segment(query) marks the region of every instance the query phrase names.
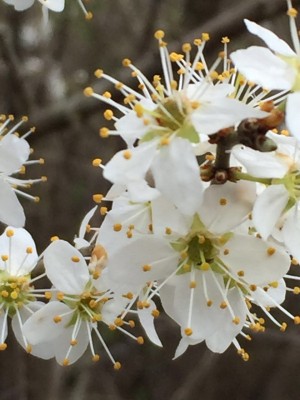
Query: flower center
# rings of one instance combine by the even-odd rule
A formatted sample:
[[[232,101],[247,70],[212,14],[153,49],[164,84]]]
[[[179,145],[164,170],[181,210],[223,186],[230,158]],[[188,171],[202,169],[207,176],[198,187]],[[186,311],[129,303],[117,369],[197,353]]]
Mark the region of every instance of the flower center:
[[[34,296],[30,292],[32,288],[29,284],[30,279],[30,275],[26,276],[16,277],[10,275],[2,271],[0,274],[0,304],[1,308],[8,309],[8,314],[12,317],[15,313],[17,308],[21,308],[25,304],[35,300]]]
[[[148,141],[158,137],[167,137],[175,135],[186,139],[193,143],[199,143],[199,135],[187,118],[191,111],[198,106],[187,99],[182,99],[180,92],[176,92],[178,99],[176,100],[172,98],[167,98],[151,113],[157,123],[157,130],[155,127],[143,136],[142,141]]]

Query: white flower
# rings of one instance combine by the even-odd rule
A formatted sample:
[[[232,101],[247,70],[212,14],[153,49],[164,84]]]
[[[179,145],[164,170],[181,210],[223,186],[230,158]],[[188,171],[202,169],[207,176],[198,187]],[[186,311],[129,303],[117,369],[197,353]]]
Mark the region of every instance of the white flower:
[[[187,345],[204,340],[213,351],[222,352],[233,342],[240,349],[235,337],[245,326],[257,329],[257,318],[248,311],[246,301],[256,302],[267,313],[266,307],[280,305],[264,289],[269,288],[282,278],[289,268],[289,257],[285,252],[258,238],[247,235],[235,234],[233,229],[240,224],[251,210],[255,197],[255,185],[241,182],[236,184],[214,185],[205,190],[203,202],[199,212],[200,216],[190,217],[180,213],[169,201],[160,197],[151,202],[152,227],[153,233],[149,234],[134,232],[132,236],[127,237],[126,228],[116,233],[113,229],[112,220],[100,228],[98,239],[99,243],[103,244],[108,255],[107,265],[109,276],[113,282],[118,282],[134,293],[138,293],[148,284],[149,290],[144,299],[145,308],[155,294],[159,293],[165,311],[179,323]],[[148,334],[157,342],[153,332],[153,323]],[[114,213],[114,221],[117,217],[118,208]]]
[[[232,59],[239,71],[243,74],[250,80],[268,89],[274,89],[291,90],[296,93],[288,95],[286,109],[286,123],[288,128],[295,137],[299,140],[300,136],[300,128],[299,130],[300,119],[298,111],[300,107],[300,76],[299,72],[300,58],[300,46],[297,27],[295,21],[298,12],[293,8],[290,0],[287,0],[289,20],[292,40],[295,50],[291,49],[289,45],[279,38],[272,32],[251,21],[245,20],[248,30],[262,39],[271,50],[256,46],[249,47],[248,49],[238,50],[230,55]]]
[[[27,121],[27,117],[21,118],[23,119],[8,131],[8,125],[14,119],[10,115],[7,119],[1,120],[0,131],[0,220],[4,223],[18,227],[22,227],[25,223],[25,215],[22,207],[17,197],[17,194],[21,196],[39,202],[39,198],[29,195],[21,189],[30,187],[34,183],[45,181],[45,177],[38,179],[21,179],[18,177],[14,177],[15,174],[25,172],[26,165],[37,163],[43,163],[43,159],[37,160],[28,160],[30,153],[30,148],[26,138],[33,130],[33,128],[20,137],[14,134],[23,122]]]
[[[81,253],[67,242],[60,240],[56,240],[44,251],[44,263],[47,274],[54,286],[52,291],[57,292],[57,299],[50,302],[30,317],[24,325],[24,332],[29,343],[33,345],[48,346],[49,343],[53,348],[56,359],[60,364],[67,365],[73,363],[82,356],[88,346],[90,346],[93,361],[98,361],[99,356],[95,351],[91,332],[95,333],[114,365],[115,369],[120,368],[120,363],[115,361],[103,339],[97,323],[101,321],[113,329],[118,329],[140,342],[142,338],[136,338],[120,326],[125,323],[122,319],[118,318],[128,301],[123,298],[116,298],[110,290],[101,279],[101,270],[97,276],[91,275],[85,260]]]
[[[39,291],[34,289],[33,282],[40,277],[32,279],[31,273],[37,263],[38,259],[35,244],[30,234],[25,230],[21,228],[16,229],[9,226],[0,237],[0,335],[0,349],[5,350],[7,346],[5,342],[7,334],[8,317],[12,318],[12,328],[17,339],[22,346],[29,352],[33,354],[39,353],[41,357],[47,359],[53,357],[53,354],[51,346],[47,348],[39,348],[39,346],[31,346],[25,337],[23,331],[23,326],[26,320],[37,310],[41,308],[43,304],[36,299],[40,296]]]

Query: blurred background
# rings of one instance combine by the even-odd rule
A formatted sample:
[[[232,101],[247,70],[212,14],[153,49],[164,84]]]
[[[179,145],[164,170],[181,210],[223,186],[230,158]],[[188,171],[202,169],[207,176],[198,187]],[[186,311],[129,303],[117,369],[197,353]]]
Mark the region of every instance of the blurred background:
[[[50,13],[48,26],[43,25],[40,3],[36,3],[30,10],[20,13],[0,1],[0,114],[29,115],[29,125],[38,128],[29,141],[34,150],[34,158],[45,158],[45,165],[28,167],[28,177],[33,178],[46,174],[48,182],[34,187],[31,192],[42,199],[39,204],[21,200],[27,216],[26,226],[36,241],[39,251],[43,250],[53,235],[72,241],[86,212],[93,206],[92,194],[106,192],[110,185],[102,179],[100,170],[92,167],[92,160],[99,157],[106,161],[125,144],[116,138],[101,139],[98,134],[99,128],[107,124],[103,117],[106,106],[94,99],[85,97],[82,90],[87,86],[93,86],[98,93],[114,89],[102,81],[95,81],[94,69],[101,68],[111,75],[129,84],[134,83],[128,71],[121,66],[123,58],[128,57],[150,78],[157,73],[161,73],[157,44],[152,34],[158,29],[165,29],[170,51],[180,51],[181,44],[201,36],[201,32],[209,32],[211,37],[206,49],[206,59],[211,63],[222,49],[220,41],[223,36],[231,37],[230,50],[260,42],[246,32],[242,20],[248,18],[256,21],[273,30],[289,42],[288,20],[285,15],[286,5],[285,0],[211,0],[91,0],[85,3],[95,18],[86,22],[76,0],[66,0],[66,10],[60,14]],[[122,362],[123,368],[116,373],[105,353],[101,350],[102,360],[96,364],[92,363],[89,352],[73,366],[63,368],[51,361],[43,361],[26,354],[9,334],[8,349],[0,354],[0,400],[218,400],[295,400],[300,398],[298,379],[300,372],[300,330],[291,326],[284,334],[271,327],[264,333],[254,335],[253,342],[243,343],[250,355],[250,360],[244,363],[232,347],[222,355],[212,354],[202,345],[193,346],[179,359],[172,361],[179,338],[179,329],[168,317],[160,316],[155,323],[165,348],[158,348],[148,342],[140,346],[121,335],[106,333],[106,340],[115,357]],[[288,299],[290,309],[299,315],[300,305],[293,296]]]

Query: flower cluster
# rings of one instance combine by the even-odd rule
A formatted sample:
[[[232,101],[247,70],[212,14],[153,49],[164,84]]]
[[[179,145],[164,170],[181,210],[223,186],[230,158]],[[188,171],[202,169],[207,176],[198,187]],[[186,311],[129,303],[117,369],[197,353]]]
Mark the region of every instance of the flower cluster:
[[[210,36],[206,32],[192,44],[184,43],[181,52],[169,52],[161,29],[154,34],[159,46],[162,74],[149,79],[127,58],[122,63],[137,81],[137,89],[118,81],[99,68],[95,73],[96,77],[110,82],[124,102],[115,101],[110,91],[98,94],[89,86],[84,92],[86,96],[97,98],[109,107],[103,114],[109,124],[98,131],[103,139],[115,134],[123,139],[125,146],[104,165],[99,157],[92,164],[103,171],[103,176],[113,184],[107,194],[94,194],[94,200],[97,204],[84,218],[74,246],[55,237],[39,258],[32,239],[23,228],[24,216],[16,197],[23,182],[10,176],[28,163],[29,148],[25,138],[14,135],[18,125],[8,131],[10,119],[4,117],[0,131],[1,202],[0,217],[3,222],[15,226],[8,227],[0,238],[0,350],[6,349],[7,321],[10,316],[16,338],[27,351],[42,358],[55,358],[63,366],[77,361],[89,346],[93,362],[100,359],[93,337],[98,340],[117,370],[121,365],[111,353],[104,339],[103,330],[119,330],[141,345],[145,339],[130,332],[136,320],[140,322],[150,340],[158,346],[163,346],[153,323],[163,309],[178,325],[182,336],[174,355],[179,357],[189,346],[204,342],[211,351],[222,354],[232,343],[244,361],[250,358],[241,342],[251,339],[251,333],[265,331],[265,317],[283,332],[287,329],[288,321],[300,325],[300,318],[282,305],[288,292],[299,294],[300,288],[290,283],[300,279],[292,270],[300,258],[300,157],[299,153],[300,125],[299,115],[300,101],[299,71],[300,47],[295,19],[297,12],[287,0],[294,51],[273,33],[251,21],[245,21],[250,32],[262,38],[269,48],[254,46],[228,54],[229,38],[222,37],[222,50],[210,67],[205,60],[204,51]],[[63,8],[63,1],[39,1],[58,12]],[[103,218],[101,227],[91,227],[90,220],[97,210]],[[47,288],[34,288],[35,281],[48,277]],[[46,272],[32,276],[36,264]],[[272,309],[281,310],[282,319],[273,315]],[[17,7],[18,1],[8,1]]]

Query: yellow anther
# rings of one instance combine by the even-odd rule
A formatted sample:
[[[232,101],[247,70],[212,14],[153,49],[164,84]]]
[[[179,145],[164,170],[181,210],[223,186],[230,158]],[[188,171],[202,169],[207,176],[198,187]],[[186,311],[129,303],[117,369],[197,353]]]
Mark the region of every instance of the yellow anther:
[[[257,287],[257,286],[253,284],[252,283],[249,287],[251,291],[256,291]]]
[[[47,300],[50,300],[52,297],[52,293],[49,291],[45,291],[44,296]]]
[[[126,299],[132,300],[134,296],[133,293],[129,292],[125,294],[123,294],[123,297],[128,298]]]
[[[131,151],[127,149],[127,151],[126,149],[123,153],[123,157],[127,160],[131,159],[132,155],[132,152]]]
[[[88,11],[85,15],[85,19],[87,20],[91,20],[93,17],[93,13],[89,11],[89,13]]]
[[[297,260],[294,258],[293,257],[291,261],[292,265],[294,265],[295,266],[299,264],[298,260]]]
[[[224,44],[226,44],[230,42],[230,40],[226,35],[224,38],[223,36],[221,42]]]
[[[125,58],[124,60],[123,58],[122,65],[125,67],[129,67],[131,64],[131,60],[127,58]]]
[[[105,127],[103,127],[99,129],[99,136],[102,138],[107,138],[109,135],[109,129]]]
[[[122,225],[120,223],[116,223],[115,225],[114,223],[113,230],[117,232],[118,232],[122,230]]]
[[[205,69],[204,64],[201,62],[197,62],[195,68],[195,70],[200,71]]]
[[[218,79],[219,75],[216,71],[211,71],[210,74],[210,76],[213,80]]]
[[[62,292],[58,292],[56,295],[56,299],[60,301],[62,301],[64,298],[64,293]]]
[[[100,209],[100,213],[102,216],[106,215],[108,211],[107,207],[101,207]]]
[[[300,317],[299,316],[295,316],[294,318],[294,322],[296,325],[300,324]]]
[[[163,39],[165,35],[165,32],[162,30],[157,30],[154,35],[154,37],[158,40]]]
[[[95,167],[99,167],[101,165],[102,161],[100,158],[96,158],[98,159],[94,159],[92,162],[92,165]]]
[[[151,315],[155,318],[157,318],[160,314],[159,310],[155,309],[153,311],[152,309]]]
[[[3,262],[4,260],[4,262],[8,260],[8,256],[6,255],[2,255],[1,258]]]
[[[196,40],[195,38],[193,42],[195,46],[200,46],[202,44],[202,40],[200,38],[196,38]]]
[[[134,328],[135,326],[135,322],[133,320],[129,320],[128,323],[130,327],[130,328]]]
[[[168,227],[165,228],[165,233],[168,235],[172,234],[172,229]]]
[[[98,204],[100,204],[102,201],[104,196],[101,194],[94,194],[93,197],[93,201]]]
[[[9,292],[5,290],[2,290],[0,294],[1,294],[2,297],[7,298],[9,296]]]
[[[239,271],[238,270],[238,274],[237,272],[238,276],[242,276],[241,277],[245,275],[245,271],[241,271],[243,270]]]
[[[137,343],[141,345],[144,344],[144,338],[142,336],[138,336],[140,337],[137,337]]]
[[[114,322],[115,325],[120,327],[121,326],[125,323],[124,322],[122,318],[116,318]]]
[[[269,286],[273,288],[278,288],[279,283],[276,281],[269,283]]]
[[[293,18],[296,18],[298,13],[298,11],[294,8],[293,7],[291,8],[287,11],[287,15]]]
[[[163,137],[162,139],[161,137],[160,144],[160,145],[165,146],[165,145],[169,145],[170,141],[171,140],[167,137]]]
[[[191,281],[189,285],[190,288],[192,289],[196,288],[197,284],[196,281]]]
[[[25,174],[26,172],[26,168],[23,164],[23,167],[22,165],[19,171],[19,174]]]
[[[190,328],[186,328],[184,331],[185,335],[187,336],[191,336],[193,334],[193,330]]]
[[[208,307],[211,307],[213,303],[212,300],[208,300],[206,304],[207,304]]]
[[[153,268],[149,265],[144,265],[142,268],[144,272],[148,272]]]
[[[202,40],[204,41],[208,41],[210,38],[209,34],[207,33],[202,33]]]
[[[10,294],[10,297],[14,300],[16,300],[18,297],[18,292],[14,290],[14,292],[13,290]]]
[[[69,359],[65,358],[62,363],[63,366],[68,366],[69,364]]]
[[[50,239],[51,242],[53,242],[60,239],[59,238],[58,236],[52,236]]]
[[[190,52],[191,50],[191,44],[189,43],[184,43],[182,46],[182,51],[186,53]]]
[[[36,196],[34,198],[34,202],[37,203],[41,202],[40,201],[40,197]]]
[[[273,247],[269,247],[267,250],[268,255],[271,256],[276,252],[276,249]]]
[[[288,130],[284,129],[282,131],[281,129],[281,133],[280,131],[281,135],[285,136],[289,136],[290,135]]]
[[[136,103],[134,107],[134,110],[138,118],[141,118],[142,117],[144,113],[144,109],[142,105],[140,103]]]
[[[225,301],[222,301],[220,304],[220,308],[223,309],[227,308],[228,305],[227,304]]]
[[[6,232],[6,236],[8,237],[12,237],[14,234],[14,230],[10,229],[9,228]]]
[[[41,179],[42,182],[47,182],[48,180],[47,176],[42,176]]]
[[[186,263],[182,266],[182,267],[185,272],[189,272],[191,269],[191,268],[190,264]]]
[[[93,95],[94,91],[93,91],[92,87],[86,87],[83,92],[86,97],[89,97]]]
[[[219,204],[222,206],[227,205],[227,199],[225,198],[220,198],[219,200]]]
[[[7,346],[7,344],[5,343],[0,343],[0,351],[2,351],[6,350]]]
[[[233,318],[232,322],[236,325],[238,325],[240,322],[240,318],[236,317],[234,318]]]
[[[93,317],[93,322],[100,322],[102,319],[102,315],[100,314],[94,314]]]
[[[29,343],[26,347],[26,351],[29,355],[32,351],[32,347]]]
[[[95,70],[94,74],[97,78],[101,78],[103,75],[104,71],[102,69],[99,69]]]
[[[94,362],[98,362],[100,359],[100,355],[96,354],[94,356],[93,354],[92,361]]]
[[[244,352],[242,355],[243,362],[244,361],[248,361],[250,357],[248,353]]]
[[[200,265],[200,269],[203,271],[208,271],[210,268],[210,264],[206,262],[204,262]]]
[[[61,322],[62,320],[61,316],[57,315],[58,316],[54,316],[53,319],[54,322],[57,323]]]
[[[300,287],[297,287],[297,286],[293,288],[293,293],[297,295],[300,294]]]
[[[128,230],[126,233],[127,238],[131,239],[133,236],[133,234],[131,230]]]
[[[78,263],[80,260],[81,259],[77,256],[72,256],[71,259],[73,262]]]
[[[287,328],[287,325],[284,321],[281,325],[280,330],[281,332],[285,332]]]
[[[223,253],[224,255],[228,255],[229,253],[229,249],[225,248],[227,249],[224,249]]]
[[[73,339],[70,341],[70,345],[73,346],[77,345],[78,343],[79,342],[75,339]]]
[[[108,109],[104,111],[103,115],[106,120],[112,120],[114,115],[112,110],[110,109]]]
[[[114,370],[120,370],[121,368],[121,363],[119,362],[115,362],[114,366]]]

